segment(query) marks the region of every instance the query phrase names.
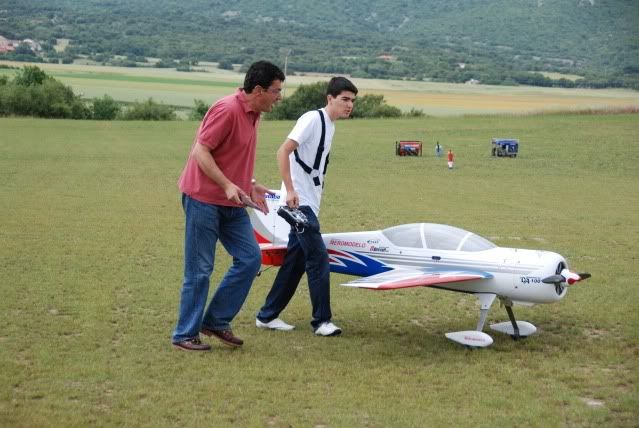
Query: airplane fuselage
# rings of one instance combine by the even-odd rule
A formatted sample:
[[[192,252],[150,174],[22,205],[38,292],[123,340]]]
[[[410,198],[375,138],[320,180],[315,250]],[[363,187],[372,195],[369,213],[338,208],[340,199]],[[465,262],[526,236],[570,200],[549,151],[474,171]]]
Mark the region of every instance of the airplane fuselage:
[[[558,265],[567,263],[561,255],[548,251],[496,247],[480,251],[466,251],[403,247],[396,246],[379,231],[367,232],[341,233],[324,234],[323,238],[329,254],[331,271],[349,275],[368,276],[391,270],[404,268],[443,271],[441,270],[473,269],[490,273],[492,278],[472,281],[454,282],[435,287],[466,293],[491,293],[518,304],[554,303],[566,295],[566,288],[544,283],[542,279],[556,273]]]

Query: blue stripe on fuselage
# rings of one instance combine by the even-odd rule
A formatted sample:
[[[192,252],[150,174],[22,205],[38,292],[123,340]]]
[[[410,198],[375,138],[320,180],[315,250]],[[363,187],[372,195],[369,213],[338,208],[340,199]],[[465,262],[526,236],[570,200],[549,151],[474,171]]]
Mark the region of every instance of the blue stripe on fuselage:
[[[394,269],[374,259],[362,255],[358,253],[349,252],[343,251],[353,257],[365,264],[358,263],[341,257],[335,254],[330,254],[330,257],[337,259],[346,266],[330,263],[330,270],[333,272],[351,275],[362,276],[370,276]]]

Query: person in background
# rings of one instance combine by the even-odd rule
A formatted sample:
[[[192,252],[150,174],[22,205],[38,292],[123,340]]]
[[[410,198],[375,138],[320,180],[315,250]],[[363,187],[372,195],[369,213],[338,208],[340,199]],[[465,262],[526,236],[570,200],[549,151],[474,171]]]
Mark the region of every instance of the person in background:
[[[442,148],[439,142],[437,141],[435,149],[436,157],[441,157],[442,152]]]
[[[454,154],[452,151],[452,149],[449,149],[447,156],[448,162],[448,169],[453,169],[454,161]]]
[[[211,346],[200,341],[200,333],[217,338],[226,345],[240,347],[244,341],[233,334],[230,323],[242,307],[254,279],[261,265],[261,254],[245,206],[255,206],[268,213],[265,198],[267,188],[257,183],[253,178],[258,127],[261,113],[270,111],[281,98],[282,83],[286,77],[278,67],[266,61],[258,61],[250,66],[245,76],[244,85],[233,94],[222,98],[209,108],[200,125],[184,169],[179,180],[185,219],[184,274],[177,324],[172,335],[172,343],[176,348],[189,351],[209,351]],[[233,259],[232,266],[227,271],[204,312],[208,296],[210,277],[213,272],[216,246],[218,239]]]
[[[312,309],[312,318],[311,325],[316,335],[323,336],[337,336],[343,331],[331,322],[332,315],[330,301],[330,270],[328,254],[320,232],[320,224],[318,218],[322,193],[335,127],[335,120],[342,118],[348,118],[352,112],[357,92],[355,85],[344,77],[334,77],[329,82],[327,87],[326,104],[324,108],[307,112],[300,117],[295,126],[277,152],[277,160],[286,195],[286,205],[290,208],[297,208],[307,217],[309,225],[301,229],[295,227],[290,230],[286,255],[264,304],[256,317],[256,327],[261,328],[286,331],[295,328],[278,318],[293,296],[305,271],[307,275]]]

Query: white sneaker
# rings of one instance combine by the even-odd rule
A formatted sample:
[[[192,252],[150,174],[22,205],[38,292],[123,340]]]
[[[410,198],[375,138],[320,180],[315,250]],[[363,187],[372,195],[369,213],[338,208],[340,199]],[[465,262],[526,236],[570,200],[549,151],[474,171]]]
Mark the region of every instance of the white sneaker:
[[[262,322],[256,318],[256,327],[274,330],[284,331],[288,331],[292,330],[296,327],[286,323],[278,318],[274,319],[267,323]]]
[[[325,336],[334,336],[338,335],[342,333],[342,330],[331,322],[325,322],[321,324],[320,325],[320,326],[315,329],[315,333],[316,335]]]

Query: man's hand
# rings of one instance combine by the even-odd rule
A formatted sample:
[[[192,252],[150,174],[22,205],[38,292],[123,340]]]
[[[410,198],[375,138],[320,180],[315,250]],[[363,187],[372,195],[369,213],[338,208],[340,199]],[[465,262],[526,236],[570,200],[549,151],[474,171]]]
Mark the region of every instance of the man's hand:
[[[244,204],[241,200],[241,195],[245,193],[237,186],[233,182],[228,182],[224,187],[225,194],[228,200],[235,203],[240,204]]]
[[[273,195],[274,193],[267,188],[261,184],[257,183],[252,185],[251,194],[251,198],[254,203],[259,207],[260,211],[266,215],[269,211],[265,198],[265,194]]]
[[[296,191],[294,190],[289,190],[291,191],[287,191],[287,194],[286,203],[289,208],[299,208],[299,197]]]

